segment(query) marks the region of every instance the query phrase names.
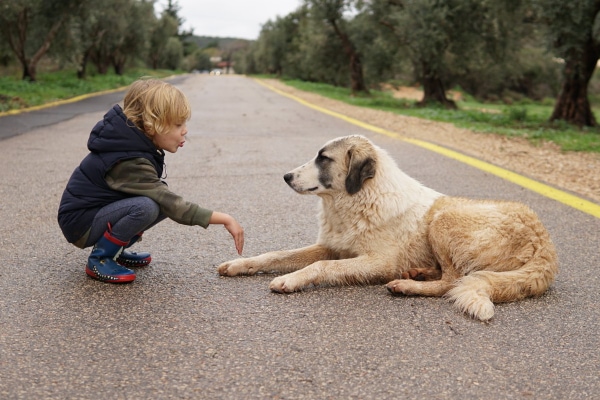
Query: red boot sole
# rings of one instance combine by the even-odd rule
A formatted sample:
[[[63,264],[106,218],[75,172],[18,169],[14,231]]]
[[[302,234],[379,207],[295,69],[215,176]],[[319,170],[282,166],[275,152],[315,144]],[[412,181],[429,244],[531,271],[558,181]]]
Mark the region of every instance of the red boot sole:
[[[144,267],[150,264],[152,258],[150,257],[144,259],[136,261],[130,261],[125,259],[119,258],[117,258],[116,262],[120,265],[128,268],[131,267]]]
[[[136,276],[135,274],[130,275],[118,276],[110,276],[103,277],[105,276],[98,275],[91,270],[87,265],[86,268],[86,274],[92,278],[106,283],[127,283],[131,282],[135,280]]]

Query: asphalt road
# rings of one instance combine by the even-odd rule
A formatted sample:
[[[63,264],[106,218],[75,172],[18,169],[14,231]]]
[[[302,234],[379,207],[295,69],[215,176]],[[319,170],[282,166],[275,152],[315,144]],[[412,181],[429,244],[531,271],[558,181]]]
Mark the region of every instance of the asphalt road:
[[[317,232],[315,215],[317,197],[296,195],[281,179],[284,173],[311,158],[327,139],[360,132],[388,150],[407,173],[445,194],[524,201],[537,211],[548,227],[559,252],[561,271],[552,289],[540,298],[497,306],[494,319],[487,324],[469,319],[441,298],[391,297],[382,286],[317,288],[290,295],[272,294],[267,287],[272,276],[222,278],[215,271],[220,263],[236,256],[232,239],[222,226],[190,227],[167,221],[148,231],[138,249],[153,251],[153,265],[138,271],[138,279],[130,285],[106,285],[85,276],[84,265],[88,253],[65,242],[56,223],[57,206],[68,177],[85,153],[88,132],[116,100],[96,97],[78,111],[55,108],[0,120],[0,132],[9,134],[10,125],[27,126],[21,134],[2,140],[0,193],[0,399],[334,399],[600,399],[600,251],[600,220],[453,160],[397,140],[381,136],[300,105],[244,77],[193,75],[177,83],[188,95],[194,108],[187,143],[177,154],[166,156],[169,187],[202,206],[232,214],[246,227],[246,257],[281,248],[299,247],[313,243]],[[49,119],[56,114],[64,114],[60,121]]]

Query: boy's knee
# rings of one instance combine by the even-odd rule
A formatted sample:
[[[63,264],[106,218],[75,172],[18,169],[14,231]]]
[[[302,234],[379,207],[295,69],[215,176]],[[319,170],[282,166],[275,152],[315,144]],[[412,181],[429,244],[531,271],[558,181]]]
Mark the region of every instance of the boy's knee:
[[[155,201],[150,198],[146,197],[140,197],[138,202],[136,202],[136,205],[140,214],[144,215],[147,220],[152,222],[157,219],[160,213],[160,206]]]

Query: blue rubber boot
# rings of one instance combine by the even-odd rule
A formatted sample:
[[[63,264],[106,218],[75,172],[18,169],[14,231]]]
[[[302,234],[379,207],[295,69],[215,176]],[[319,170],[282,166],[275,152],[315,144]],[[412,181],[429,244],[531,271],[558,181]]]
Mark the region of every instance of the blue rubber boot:
[[[141,241],[141,237],[144,232],[140,232],[140,233],[134,236],[124,248],[120,255],[116,260],[117,263],[123,266],[128,267],[140,267],[147,266],[151,261],[151,254],[147,252],[136,252],[126,251],[126,249],[130,247],[138,241]]]
[[[125,283],[134,281],[136,276],[133,271],[118,264],[115,261],[122,249],[129,242],[124,242],[112,236],[107,230],[94,246],[88,260],[86,267],[86,272],[89,276],[102,282],[117,283]]]

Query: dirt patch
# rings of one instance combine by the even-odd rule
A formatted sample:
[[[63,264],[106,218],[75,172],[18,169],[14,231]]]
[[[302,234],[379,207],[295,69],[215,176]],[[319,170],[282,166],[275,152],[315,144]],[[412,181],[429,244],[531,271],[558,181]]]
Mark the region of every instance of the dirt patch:
[[[286,85],[276,80],[265,80],[269,85],[317,105],[399,134],[403,136],[428,141],[466,154],[581,196],[600,204],[600,155],[593,153],[562,152],[555,144],[547,142],[537,146],[522,138],[511,138],[499,135],[476,133],[469,130],[458,128],[448,123],[434,122],[418,118],[398,115],[388,112],[373,110],[350,105],[315,94],[301,91]]]
[[[1,94],[0,95],[0,109],[4,108],[5,109],[9,110],[13,109],[26,108],[27,106],[26,102],[20,98],[18,97],[11,97]]]

